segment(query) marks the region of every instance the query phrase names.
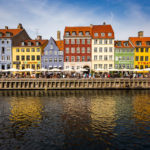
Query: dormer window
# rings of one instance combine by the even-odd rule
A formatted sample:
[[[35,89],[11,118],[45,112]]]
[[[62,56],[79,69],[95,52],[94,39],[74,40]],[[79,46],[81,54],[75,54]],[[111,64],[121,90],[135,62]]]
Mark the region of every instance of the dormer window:
[[[36,42],[36,46],[39,46],[40,44],[37,40]]]
[[[146,41],[146,45],[150,46],[150,41]]]
[[[8,31],[6,34],[6,37],[10,37],[11,35],[10,31],[9,33]]]
[[[76,34],[76,32],[74,30],[72,33],[72,36],[75,36]]]
[[[70,32],[66,32],[66,36],[69,36],[70,34]]]
[[[3,33],[0,32],[0,37],[2,37]]]
[[[120,46],[121,46],[121,42],[119,41],[117,45]]]
[[[143,45],[142,44],[142,42],[140,41],[136,41],[136,45],[139,46]]]
[[[25,46],[25,42],[21,42],[21,46]]]
[[[88,36],[91,34],[89,33],[91,32],[87,31],[84,33]]]
[[[105,35],[105,33],[101,33],[101,36],[104,37]]]
[[[128,42],[124,42],[124,46],[129,46]]]
[[[112,36],[112,33],[108,33],[108,36]]]
[[[81,32],[80,30],[79,35],[82,36],[83,34],[82,30]]]
[[[28,46],[31,46],[31,42],[28,42]]]
[[[98,35],[98,33],[94,33],[94,36],[97,37]]]

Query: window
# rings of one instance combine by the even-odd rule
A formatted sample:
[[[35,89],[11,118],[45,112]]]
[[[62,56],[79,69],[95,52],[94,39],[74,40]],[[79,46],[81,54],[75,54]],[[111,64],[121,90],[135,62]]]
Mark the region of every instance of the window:
[[[82,56],[82,62],[86,61],[85,60],[85,56]]]
[[[32,47],[31,52],[35,52],[35,48],[33,48]]]
[[[32,56],[32,60],[35,60],[35,56],[33,54]]]
[[[132,64],[131,63],[130,68],[133,69],[134,65]]]
[[[118,69],[118,64],[115,64],[115,69]]]
[[[141,48],[141,52],[144,52],[144,50],[145,49]]]
[[[104,37],[105,35],[105,33],[101,33],[101,36]]]
[[[94,64],[94,69],[97,69],[97,64]]]
[[[85,40],[83,38],[82,40],[82,44],[85,44]]]
[[[77,62],[80,62],[80,56],[77,56]]]
[[[99,60],[102,60],[102,55],[99,55]]]
[[[75,60],[75,56],[71,56],[71,62],[74,62]]]
[[[8,69],[10,69],[10,65],[8,63],[7,68]]]
[[[2,37],[3,33],[0,32],[0,37]]]
[[[71,39],[71,44],[75,44],[75,39]]]
[[[112,39],[109,39],[109,44],[112,44]]]
[[[131,58],[132,62],[134,59],[134,57],[132,55]]]
[[[75,53],[75,48],[72,47],[71,49],[71,53]]]
[[[100,39],[99,42],[99,44],[103,44],[102,41],[102,39]]]
[[[63,55],[63,51],[59,51],[59,53],[58,51],[59,55]]]
[[[109,55],[109,60],[112,60],[113,56],[111,55]]]
[[[20,60],[20,56],[17,55],[16,58],[17,62],[18,61]]]
[[[45,51],[45,55],[48,55],[48,51]]]
[[[104,44],[107,44],[107,39],[105,39],[104,42]]]
[[[22,61],[26,60],[25,59],[25,56],[23,54],[21,57]]]
[[[129,69],[130,65],[128,64],[127,63],[126,68]]]
[[[104,55],[104,60],[108,60],[108,59],[107,55]]]
[[[97,39],[94,39],[94,44],[97,44]]]
[[[147,48],[146,47],[145,52],[149,52],[149,49]]]
[[[37,52],[40,52],[40,48],[37,48]]]
[[[112,47],[109,47],[109,52],[112,52]]]
[[[77,39],[77,44],[80,44],[80,39]]]
[[[143,65],[140,65],[140,69],[143,69]]]
[[[77,53],[80,53],[80,47],[77,47]]]
[[[89,33],[91,32],[87,31],[84,33],[88,36],[91,34]]]
[[[118,61],[118,56],[117,57],[116,55],[115,60]]]
[[[19,52],[19,49],[17,47],[16,52]]]
[[[30,68],[30,64],[26,64],[26,68]]]
[[[57,55],[57,51],[54,51],[54,55]]]
[[[108,36],[112,36],[112,33],[108,33]]]
[[[7,48],[7,50],[9,53],[11,49],[9,48]]]
[[[148,68],[148,65],[145,65],[145,68]]]
[[[53,44],[51,42],[50,47],[50,49],[53,49]]]
[[[11,35],[11,33],[10,32],[6,32],[6,37],[10,37]]]
[[[104,64],[104,69],[107,69],[107,64]]]
[[[82,36],[83,34],[82,30],[81,32],[80,30],[79,35]]]
[[[149,46],[150,45],[150,41],[147,41],[146,44],[147,45]]]
[[[87,61],[91,61],[91,57],[89,56],[87,56]]]
[[[135,59],[137,61],[139,61],[139,56],[136,56]]]
[[[5,56],[2,56],[2,60],[4,61],[5,60]]]
[[[7,56],[7,60],[10,60],[10,56]]]
[[[28,54],[26,57],[27,62],[28,61],[30,61],[30,56]]]
[[[69,44],[69,39],[65,39],[65,44]]]
[[[91,44],[91,40],[89,38],[87,41],[87,44]]]
[[[28,48],[27,47],[26,52],[30,52],[30,49]]]
[[[139,48],[136,48],[136,52],[139,52]]]
[[[136,41],[136,45],[139,46],[143,45],[142,44],[142,42],[140,41]]]
[[[94,36],[97,37],[98,35],[98,33],[94,33]]]
[[[107,47],[105,47],[104,50],[104,52],[107,52]]]
[[[40,55],[37,55],[37,60],[40,60]]]
[[[99,52],[102,53],[102,47],[99,47]]]
[[[68,55],[69,51],[69,48],[66,48],[66,52]]]
[[[66,32],[66,34],[64,35],[69,36],[70,34],[70,32]]]
[[[75,36],[76,34],[76,32],[74,30],[72,33],[72,36]]]
[[[82,47],[82,53],[85,53],[85,49],[86,48]]]
[[[52,58],[49,58],[49,62],[52,62]]]
[[[59,62],[62,62],[62,58],[59,58]]]
[[[143,56],[140,56],[140,61],[143,61]]]
[[[99,64],[99,68],[102,69],[102,64]]]
[[[145,61],[148,61],[148,56],[145,56]]]
[[[87,47],[87,53],[90,53],[91,51],[90,47]]]
[[[113,65],[111,64],[109,64],[109,69],[112,69]]]
[[[97,60],[97,55],[94,55],[94,60]]]
[[[51,51],[50,49],[49,54],[52,55],[52,50]]]
[[[54,62],[57,62],[57,58],[54,58]]]
[[[36,42],[36,46],[39,46],[40,44],[37,40]]]
[[[122,60],[122,56],[119,56],[119,61]]]
[[[69,56],[66,56],[66,62],[69,62]]]
[[[28,42],[28,46],[31,46],[31,42]]]
[[[35,69],[35,64],[32,64],[32,69]]]
[[[127,56],[127,60],[129,60],[129,56]]]
[[[97,47],[94,47],[94,52],[97,52]]]
[[[23,48],[22,47],[21,52],[25,52],[25,49]]]

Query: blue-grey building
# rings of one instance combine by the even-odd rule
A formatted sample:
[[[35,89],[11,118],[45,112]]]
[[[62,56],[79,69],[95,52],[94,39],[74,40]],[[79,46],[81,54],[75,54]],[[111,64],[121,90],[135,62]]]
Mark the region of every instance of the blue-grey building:
[[[64,65],[64,56],[63,51],[62,49],[64,48],[60,48],[61,43],[60,45],[60,43],[64,41],[56,41],[51,37],[47,45],[44,49],[44,52],[42,58],[42,68],[49,69],[55,68],[62,69],[63,69]]]
[[[23,40],[30,39],[30,38],[25,30],[24,28],[23,30],[22,24],[19,24],[17,28],[18,29],[8,29],[8,26],[5,26],[5,29],[0,29],[0,69],[5,70],[12,68],[12,47],[16,45]]]

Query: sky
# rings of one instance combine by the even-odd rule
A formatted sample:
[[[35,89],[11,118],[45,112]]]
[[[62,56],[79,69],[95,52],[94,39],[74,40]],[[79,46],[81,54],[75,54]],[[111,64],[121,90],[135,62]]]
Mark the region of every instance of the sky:
[[[63,38],[63,34],[65,26],[89,26],[90,24],[99,25],[103,24],[104,21],[107,24],[111,24],[115,33],[115,40],[127,40],[128,37],[137,36],[138,31],[144,31],[144,36],[150,36],[150,0],[0,0],[0,27],[1,29],[7,26],[10,28],[16,28],[19,23],[21,23],[28,33],[31,38],[35,39],[37,35],[42,35],[43,39],[48,39],[52,36],[55,40],[57,37],[57,30],[61,30],[61,38]]]

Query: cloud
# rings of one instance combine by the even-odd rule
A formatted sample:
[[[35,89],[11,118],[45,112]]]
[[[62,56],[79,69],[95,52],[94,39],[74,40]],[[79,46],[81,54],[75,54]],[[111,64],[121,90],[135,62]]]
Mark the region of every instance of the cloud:
[[[116,35],[116,39],[128,39],[129,36],[137,36],[137,31],[142,30],[146,31],[146,35],[150,35],[150,29],[149,31],[150,22],[147,18],[147,15],[143,12],[143,8],[137,4],[131,5],[130,1],[124,4],[125,9],[122,10],[122,16],[118,15],[115,10],[106,8],[102,5],[97,6],[93,7],[90,7],[68,3],[64,1],[57,0],[54,2],[46,0],[12,0],[10,1],[6,0],[2,0],[0,7],[0,28],[6,25],[12,27],[16,27],[18,23],[22,23],[24,27],[32,38],[35,38],[37,33],[42,35],[45,38],[50,38],[52,35],[55,39],[57,30],[61,30],[62,35],[63,37],[64,26],[79,26],[84,25],[88,26],[90,24],[101,24],[105,21],[113,26]],[[119,4],[123,0],[118,0]]]

